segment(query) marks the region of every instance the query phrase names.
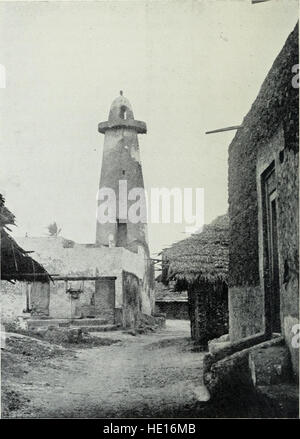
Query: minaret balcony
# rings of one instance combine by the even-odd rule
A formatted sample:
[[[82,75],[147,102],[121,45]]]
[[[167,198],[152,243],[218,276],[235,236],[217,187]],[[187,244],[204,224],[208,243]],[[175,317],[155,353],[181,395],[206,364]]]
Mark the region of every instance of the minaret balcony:
[[[111,129],[124,128],[131,129],[135,130],[138,134],[146,134],[147,132],[147,127],[145,122],[132,119],[124,119],[120,118],[119,120],[100,122],[98,125],[98,131],[104,135],[107,130]]]

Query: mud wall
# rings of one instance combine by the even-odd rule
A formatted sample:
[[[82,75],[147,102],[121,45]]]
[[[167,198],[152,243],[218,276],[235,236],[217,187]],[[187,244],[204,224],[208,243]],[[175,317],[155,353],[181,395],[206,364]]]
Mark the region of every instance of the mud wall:
[[[109,323],[115,323],[115,282],[113,279],[105,278],[101,278],[96,280],[96,289],[94,297],[94,303],[95,315],[100,317],[104,319]]]
[[[50,284],[48,283],[34,282],[30,284],[29,292],[30,301],[31,315],[36,316],[44,317],[48,317],[49,315],[50,288]]]
[[[94,280],[79,282],[59,280],[56,280],[50,284],[50,305],[49,309],[51,317],[56,318],[86,317],[95,316],[94,304],[95,284]],[[72,311],[71,296],[67,291],[70,287],[74,289],[77,287],[82,288],[83,292],[74,303],[74,311]]]
[[[139,315],[142,311],[141,300],[141,281],[134,274],[123,271],[122,275],[123,279],[123,327],[128,328],[134,328],[137,323]]]
[[[286,342],[289,347],[294,368],[299,376],[299,348],[297,349],[293,345],[292,340],[295,333],[295,325],[299,324],[299,223],[299,158],[292,148],[285,148],[283,157],[281,157],[282,162],[278,169],[278,184],[277,188],[278,194],[278,221],[280,280],[281,304],[281,325]]]
[[[33,315],[45,317],[49,315],[50,288],[49,283],[33,282],[34,283],[20,282],[13,284],[6,281],[1,281],[1,319],[3,323],[8,322],[12,322],[16,320],[18,316],[21,316],[23,312],[30,311]]]
[[[242,127],[237,133],[229,148],[229,205],[230,227],[229,282],[230,336],[232,342],[266,330],[265,310],[265,260],[263,250],[261,179],[262,172],[274,161],[276,179],[278,215],[277,225],[280,280],[281,326],[291,353],[295,371],[297,367],[298,354],[291,346],[291,328],[299,322],[298,257],[298,160],[299,140],[298,136],[299,120],[299,89],[293,87],[292,83],[293,75],[291,71],[292,66],[298,63],[298,24],[273,64],[250,111],[244,119]]]

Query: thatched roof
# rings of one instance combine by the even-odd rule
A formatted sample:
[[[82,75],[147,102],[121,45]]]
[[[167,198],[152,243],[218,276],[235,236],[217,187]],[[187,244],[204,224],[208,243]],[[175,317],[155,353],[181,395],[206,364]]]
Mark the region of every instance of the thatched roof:
[[[6,227],[9,231],[8,225],[15,225],[15,216],[7,209],[5,205],[5,200],[1,193],[0,196],[0,227]]]
[[[12,281],[25,281],[34,282],[32,281],[49,282],[50,277],[46,270],[40,264],[30,257],[26,251],[20,247],[12,237],[8,234],[6,230],[10,230],[7,225],[15,225],[15,216],[8,210],[4,204],[4,198],[0,193],[0,229],[1,237],[0,235],[1,255],[1,267],[0,278],[3,280]]]
[[[204,226],[201,233],[194,234],[188,238],[174,244],[169,248],[164,250],[162,254],[162,281],[165,282],[172,280],[176,280],[176,289],[182,290],[187,288],[189,284],[197,282],[203,282],[216,283],[220,281],[227,283],[229,251],[228,245],[229,235],[229,219],[227,214],[218,217],[210,224]]]

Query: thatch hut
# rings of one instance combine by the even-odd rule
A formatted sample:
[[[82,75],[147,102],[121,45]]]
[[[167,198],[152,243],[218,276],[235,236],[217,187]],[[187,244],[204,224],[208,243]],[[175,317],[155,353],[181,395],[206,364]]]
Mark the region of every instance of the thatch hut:
[[[189,320],[188,303],[187,291],[175,291],[171,285],[165,286],[161,281],[155,281],[155,312],[158,314],[165,314],[166,318],[168,319],[185,320]]]
[[[46,270],[36,261],[29,256],[28,252],[21,248],[11,236],[6,231],[10,231],[9,226],[11,225],[15,225],[15,216],[6,208],[3,196],[0,193],[0,224],[1,242],[0,240],[1,248],[1,269],[0,276],[1,280],[5,280],[13,283],[16,281],[25,281],[32,282],[36,281],[41,282],[49,282],[50,277]]]
[[[229,222],[228,214],[216,218],[211,224],[203,226],[203,232],[194,234],[188,238],[174,244],[169,248],[164,250],[162,254],[162,282],[167,283],[171,281],[175,282],[175,289],[179,291],[188,290],[189,312],[191,323],[191,338],[205,346],[210,339],[223,335],[228,332],[228,261],[229,257],[228,252]]]

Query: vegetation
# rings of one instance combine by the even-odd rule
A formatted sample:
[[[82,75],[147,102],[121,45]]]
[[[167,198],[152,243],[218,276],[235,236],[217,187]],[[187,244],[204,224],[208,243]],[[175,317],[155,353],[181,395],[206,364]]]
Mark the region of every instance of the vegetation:
[[[61,230],[61,228],[59,228],[56,222],[54,222],[52,223],[47,226],[48,230],[49,237],[50,236],[56,236],[56,237],[60,234]]]

